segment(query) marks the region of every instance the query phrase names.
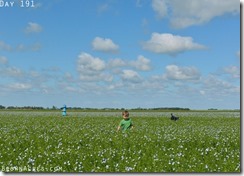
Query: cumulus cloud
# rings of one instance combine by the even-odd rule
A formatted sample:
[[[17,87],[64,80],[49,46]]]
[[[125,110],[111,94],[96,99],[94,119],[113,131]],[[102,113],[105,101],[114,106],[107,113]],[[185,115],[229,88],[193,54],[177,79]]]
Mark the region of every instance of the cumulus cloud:
[[[156,53],[170,54],[173,55],[189,50],[194,50],[205,49],[206,47],[200,44],[196,43],[194,43],[192,38],[190,37],[183,37],[178,35],[174,35],[167,33],[161,33],[163,34],[157,33],[152,33],[151,38],[150,40],[143,43],[142,44],[143,49]]]
[[[125,61],[121,59],[117,58],[115,59],[113,59],[108,62],[109,67],[111,68],[122,67],[127,65]]]
[[[168,8],[166,4],[166,1],[164,0],[153,0],[152,3],[152,7],[153,9],[156,13],[159,18],[162,18],[166,16],[168,12]]]
[[[141,55],[139,55],[136,60],[132,60],[130,61],[118,58],[112,59],[108,62],[108,68],[114,69],[122,67],[130,67],[137,70],[142,71],[148,71],[152,69],[151,63],[150,59],[147,58]]]
[[[232,78],[240,78],[240,68],[236,66],[228,66],[230,67],[226,67],[222,70],[224,70],[224,73],[231,75]]]
[[[211,75],[209,75],[209,76],[202,80],[202,82],[203,86],[202,86],[204,91],[210,95],[214,95],[217,94],[223,96],[225,96],[229,94],[235,93],[240,93],[240,87],[232,84],[231,83],[221,79],[215,76]]]
[[[92,42],[92,46],[94,50],[98,51],[107,52],[117,52],[119,48],[119,46],[114,43],[111,39],[107,38],[96,37]]]
[[[94,72],[98,72],[104,70],[105,68],[105,62],[99,58],[96,58],[87,53],[82,53],[79,55],[78,64],[78,70],[84,72],[85,70],[87,74],[93,74]]]
[[[176,65],[170,65],[166,66],[166,72],[165,77],[170,80],[199,80],[200,78],[200,74],[198,70],[194,67],[180,67]]]
[[[141,77],[140,76],[136,71],[132,70],[123,70],[122,74],[121,75],[121,76],[124,81],[134,82],[137,83],[135,82],[140,82],[141,81]]]
[[[134,67],[138,70],[143,71],[147,71],[151,70],[151,63],[150,65],[151,61],[150,60],[141,55],[139,55],[136,61],[131,61],[130,65]]]
[[[107,81],[111,81],[113,76],[105,74],[102,72],[105,70],[106,66],[106,64],[102,59],[94,57],[87,53],[83,52],[79,55],[77,62],[77,71],[79,72],[79,76],[81,80],[92,81],[100,80]]]
[[[26,90],[42,91],[43,87],[49,87],[49,90],[52,89],[48,83],[49,80],[55,80],[54,82],[56,83],[57,77],[52,74],[47,73],[47,71],[40,72],[31,70],[29,71],[23,70],[17,67],[10,65],[5,65],[7,66],[2,69],[0,69],[0,76],[6,78],[5,81],[3,78],[0,83],[0,84],[3,83],[6,90],[6,92],[10,92]]]
[[[186,0],[182,1],[176,0],[153,0],[152,5],[153,9],[158,16],[162,18],[168,15],[170,20],[171,26],[175,28],[185,28],[194,25],[198,25],[209,22],[209,21],[218,16],[220,16],[228,13],[231,14],[235,14],[240,13],[240,3],[239,1],[217,0],[201,0],[197,1],[193,0]],[[171,9],[171,11],[170,12],[166,9]]]
[[[79,74],[80,80],[89,81],[95,81],[100,80],[113,81],[114,76],[115,77],[119,77],[123,79],[124,80],[132,80],[136,81],[140,77],[138,73],[133,70],[142,71],[148,71],[152,69],[151,65],[151,61],[145,57],[141,55],[138,56],[136,60],[127,60],[118,58],[112,59],[106,62],[106,61],[100,58],[96,57],[84,52],[83,52],[78,56],[77,63],[77,70]]]

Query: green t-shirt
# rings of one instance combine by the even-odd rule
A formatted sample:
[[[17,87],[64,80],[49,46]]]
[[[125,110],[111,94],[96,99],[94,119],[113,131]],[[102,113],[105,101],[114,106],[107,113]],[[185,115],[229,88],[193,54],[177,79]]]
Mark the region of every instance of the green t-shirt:
[[[121,121],[119,125],[119,127],[120,125],[123,131],[124,131],[131,128],[132,125],[133,127],[133,124],[130,118],[129,119],[125,119],[121,120]]]

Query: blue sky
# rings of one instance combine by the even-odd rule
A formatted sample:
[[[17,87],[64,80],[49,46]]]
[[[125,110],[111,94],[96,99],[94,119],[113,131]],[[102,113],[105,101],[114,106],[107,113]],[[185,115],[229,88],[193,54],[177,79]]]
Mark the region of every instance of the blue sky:
[[[7,0],[0,9],[1,22],[0,37],[0,104],[6,106],[39,106],[48,107],[55,106],[60,107],[64,104],[74,107],[86,107],[103,108],[107,107],[122,108],[131,108],[142,107],[146,108],[161,107],[181,107],[195,109],[206,109],[210,108],[227,109],[240,109],[240,1],[234,0],[128,0],[74,0],[70,1],[64,0],[33,0],[34,7],[22,8],[19,0],[15,0],[13,7],[8,7]]]

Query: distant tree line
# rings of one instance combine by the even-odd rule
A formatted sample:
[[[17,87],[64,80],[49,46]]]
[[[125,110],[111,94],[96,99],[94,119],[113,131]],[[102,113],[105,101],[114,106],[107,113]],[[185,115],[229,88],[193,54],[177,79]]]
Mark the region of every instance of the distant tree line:
[[[11,106],[5,107],[1,105],[0,104],[0,109],[4,109],[15,110],[43,110],[44,108],[43,107],[29,106],[19,107],[15,106]]]
[[[0,109],[17,110],[57,110],[61,108],[61,107],[59,108],[55,106],[44,108],[45,107],[31,106],[25,106],[21,107],[15,106],[10,106],[6,107],[2,105],[0,105]],[[67,107],[67,109],[74,110],[92,111],[99,110],[111,111],[118,110],[125,110],[125,108],[91,108],[73,107]],[[182,110],[187,111],[191,110],[188,108],[172,107],[168,107],[150,108],[143,108],[139,107],[137,108],[133,108],[128,110],[172,110]]]
[[[131,110],[179,110],[188,111],[191,109],[187,108],[173,107],[164,107],[150,108],[141,108],[139,107]]]

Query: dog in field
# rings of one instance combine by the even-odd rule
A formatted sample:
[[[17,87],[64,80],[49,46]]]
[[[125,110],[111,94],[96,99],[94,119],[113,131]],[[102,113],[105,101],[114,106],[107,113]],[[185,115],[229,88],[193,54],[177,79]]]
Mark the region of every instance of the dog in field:
[[[179,121],[179,117],[174,116],[172,112],[171,114],[171,120],[177,121],[178,119]]]

